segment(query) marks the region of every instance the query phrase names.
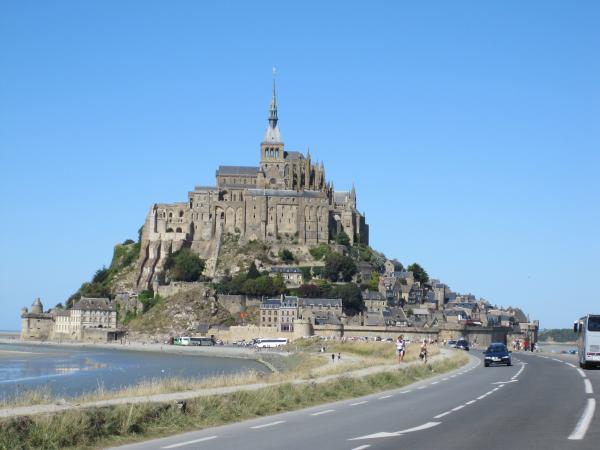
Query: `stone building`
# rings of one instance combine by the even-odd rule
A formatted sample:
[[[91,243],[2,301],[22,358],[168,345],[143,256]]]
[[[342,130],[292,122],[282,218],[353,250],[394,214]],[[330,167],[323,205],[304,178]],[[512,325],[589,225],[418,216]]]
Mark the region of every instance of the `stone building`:
[[[285,296],[283,295],[279,298],[266,299],[261,303],[260,310],[259,327],[272,327],[279,331],[294,331],[294,322],[299,319],[306,320],[313,324],[338,324],[342,315],[342,299],[305,298],[301,298],[294,296]]]
[[[42,304],[39,298],[34,301],[30,312],[23,307],[21,316],[22,320],[21,339],[26,340],[66,340],[89,341],[108,341],[117,339],[122,333],[117,326],[117,314],[113,304],[106,298],[87,298],[83,297],[69,309],[53,309],[48,312],[44,313]]]
[[[284,280],[287,287],[297,287],[301,285],[303,281],[303,275],[302,271],[299,267],[293,266],[274,266],[270,268],[270,276],[281,276]]]
[[[216,172],[216,186],[198,186],[188,193],[188,201],[175,203],[156,203],[150,208],[142,232],[141,253],[137,283],[139,290],[150,287],[168,255],[184,246],[189,247],[203,258],[217,260],[222,233],[238,233],[241,241],[255,240],[276,242],[281,235],[293,236],[299,245],[308,247],[328,242],[336,234],[344,230],[351,242],[358,241],[368,244],[369,234],[364,215],[357,210],[355,187],[349,192],[334,191],[333,183],[326,180],[324,163],[312,161],[309,150],[306,154],[286,150],[278,125],[278,113],[274,83],[266,132],[260,145],[259,166],[220,166]]]

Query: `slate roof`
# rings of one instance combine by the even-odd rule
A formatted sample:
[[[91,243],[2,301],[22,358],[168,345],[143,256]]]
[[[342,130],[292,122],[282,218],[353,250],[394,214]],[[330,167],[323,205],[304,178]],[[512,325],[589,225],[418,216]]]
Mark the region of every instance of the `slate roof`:
[[[340,203],[338,204],[345,203],[350,197],[350,193],[348,192],[334,192],[333,196],[335,204],[336,203]]]
[[[300,160],[304,159],[304,155],[302,153],[295,151],[291,151],[287,152],[287,150],[284,155],[284,157],[287,161],[288,159],[293,160]]]
[[[83,297],[73,305],[72,310],[95,310],[110,311],[114,311],[114,307],[108,298],[89,298]]]
[[[309,197],[318,198],[322,196],[322,191],[309,191],[311,190],[300,191],[280,189],[258,189],[248,189],[249,193],[254,196],[260,196],[283,197]]]
[[[299,306],[308,306],[312,305],[319,306],[342,307],[342,299],[336,299],[314,298],[299,298]]]
[[[217,176],[222,175],[234,175],[253,176],[257,176],[258,170],[259,172],[259,167],[249,166],[219,166],[219,167],[216,173]]]
[[[302,273],[301,269],[297,267],[291,266],[273,266],[275,267],[271,267],[270,271],[276,273]]]

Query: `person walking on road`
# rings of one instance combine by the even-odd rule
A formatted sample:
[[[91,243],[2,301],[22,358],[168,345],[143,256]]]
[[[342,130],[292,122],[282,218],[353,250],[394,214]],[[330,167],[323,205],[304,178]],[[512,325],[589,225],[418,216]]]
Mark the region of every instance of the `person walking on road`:
[[[397,339],[396,344],[396,350],[398,358],[398,363],[402,363],[405,353],[405,340],[403,339],[403,335],[399,335]]]
[[[423,341],[420,351],[420,355],[419,355],[423,362],[426,363],[427,361],[427,354],[428,352],[427,345],[426,341]]]
[[[335,361],[335,355],[336,354],[332,353],[331,357],[333,364]]]

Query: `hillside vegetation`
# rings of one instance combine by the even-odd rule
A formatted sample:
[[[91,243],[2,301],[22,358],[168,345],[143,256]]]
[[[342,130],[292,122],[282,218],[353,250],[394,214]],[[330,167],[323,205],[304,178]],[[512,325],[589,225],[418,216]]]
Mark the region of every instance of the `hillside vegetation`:
[[[577,334],[574,333],[572,329],[568,328],[566,329],[545,329],[539,332],[538,337],[538,341],[551,342],[573,342],[577,340]]]

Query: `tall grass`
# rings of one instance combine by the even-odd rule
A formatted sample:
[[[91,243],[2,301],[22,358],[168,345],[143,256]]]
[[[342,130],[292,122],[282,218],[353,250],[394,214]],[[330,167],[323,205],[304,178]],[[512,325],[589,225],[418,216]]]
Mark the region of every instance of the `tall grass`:
[[[449,358],[429,364],[415,365],[358,378],[344,377],[324,383],[282,384],[254,391],[240,391],[230,394],[196,398],[187,402],[187,408],[183,411],[173,404],[158,404],[154,403],[112,406],[102,408],[75,410],[48,416],[19,417],[0,421],[0,448],[13,450],[78,449],[96,448],[168,435],[193,429],[200,429],[311,406],[321,403],[351,398],[398,387],[459,367],[468,361],[466,354],[458,353]]]

